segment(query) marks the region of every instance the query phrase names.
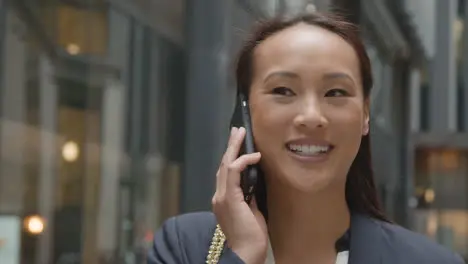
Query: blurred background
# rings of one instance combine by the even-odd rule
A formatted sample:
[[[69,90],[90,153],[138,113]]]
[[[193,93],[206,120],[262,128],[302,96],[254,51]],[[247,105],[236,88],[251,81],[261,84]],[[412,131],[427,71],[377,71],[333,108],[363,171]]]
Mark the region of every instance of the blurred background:
[[[374,68],[375,82],[372,98],[373,151],[376,176],[381,199],[390,218],[403,226],[424,234],[468,258],[468,35],[465,31],[468,2],[459,0],[144,0],[0,0],[0,264],[143,263],[154,232],[165,219],[176,214],[198,210],[209,210],[215,182],[215,174],[227,138],[229,121],[234,101],[233,59],[248,31],[257,20],[279,14],[291,14],[307,9],[327,10],[331,6],[339,8],[361,27]]]

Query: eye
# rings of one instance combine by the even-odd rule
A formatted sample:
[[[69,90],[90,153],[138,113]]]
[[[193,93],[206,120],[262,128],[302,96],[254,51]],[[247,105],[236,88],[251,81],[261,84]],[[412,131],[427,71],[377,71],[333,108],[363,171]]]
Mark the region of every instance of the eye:
[[[294,95],[294,93],[290,88],[284,87],[277,87],[272,90],[273,95],[274,94],[277,95],[290,96]]]
[[[332,89],[328,91],[325,95],[327,97],[340,97],[347,96],[348,94],[348,92],[342,89]]]

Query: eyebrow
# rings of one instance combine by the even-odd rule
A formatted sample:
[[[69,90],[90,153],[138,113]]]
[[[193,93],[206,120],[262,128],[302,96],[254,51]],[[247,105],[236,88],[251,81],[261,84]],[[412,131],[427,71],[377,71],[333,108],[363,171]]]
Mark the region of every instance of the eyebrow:
[[[341,72],[331,72],[333,73],[328,73],[324,74],[323,78],[324,80],[335,79],[342,79],[342,78],[351,80],[354,84],[354,79],[349,75],[345,73]]]
[[[345,73],[341,72],[331,72],[323,75],[322,79],[324,80],[337,79],[348,79],[352,81],[354,84],[354,79],[349,75]],[[278,71],[268,74],[264,81],[265,83],[269,79],[276,76],[292,78],[299,78],[301,77],[297,74],[293,72],[285,71]]]
[[[269,74],[265,77],[264,82],[269,81],[267,80],[276,76],[282,77],[295,78],[300,78],[299,75],[293,72],[285,71],[277,71]]]

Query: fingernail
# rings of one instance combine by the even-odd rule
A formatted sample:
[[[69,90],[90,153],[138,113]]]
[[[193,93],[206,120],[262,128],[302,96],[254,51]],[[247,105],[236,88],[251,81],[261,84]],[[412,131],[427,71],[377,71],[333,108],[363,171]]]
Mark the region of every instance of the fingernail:
[[[234,135],[235,131],[235,127],[232,127],[231,130],[231,136]]]

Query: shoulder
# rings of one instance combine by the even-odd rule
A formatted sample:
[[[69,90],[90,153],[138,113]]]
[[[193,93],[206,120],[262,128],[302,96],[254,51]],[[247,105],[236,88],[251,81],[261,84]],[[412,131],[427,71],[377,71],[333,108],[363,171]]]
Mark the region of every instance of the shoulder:
[[[209,212],[191,212],[193,213],[188,213],[175,216],[168,219],[163,223],[162,228],[167,227],[175,228],[181,234],[187,234],[189,235],[193,233],[198,233],[206,231],[206,228],[210,228],[214,230],[216,223],[216,219],[213,213]]]
[[[156,233],[154,238],[153,245],[148,254],[148,263],[190,263],[194,262],[199,263],[204,263],[214,231],[216,227],[216,220],[214,214],[210,212],[196,212],[194,213],[189,213],[176,216],[170,218],[165,221]]]
[[[176,216],[170,219],[166,223],[166,225],[172,225],[177,232],[178,238],[182,243],[186,244],[197,243],[201,242],[208,245],[210,242],[216,227],[217,222],[215,217],[213,213],[209,212],[196,212],[192,213],[189,213]]]
[[[376,221],[380,226],[383,232],[384,239],[390,254],[394,254],[393,257],[398,256],[405,259],[401,259],[400,263],[416,263],[416,261],[423,263],[441,263],[460,264],[465,263],[458,254],[451,251],[447,248],[438,244],[427,237],[423,235],[409,230],[397,225],[380,221]]]

